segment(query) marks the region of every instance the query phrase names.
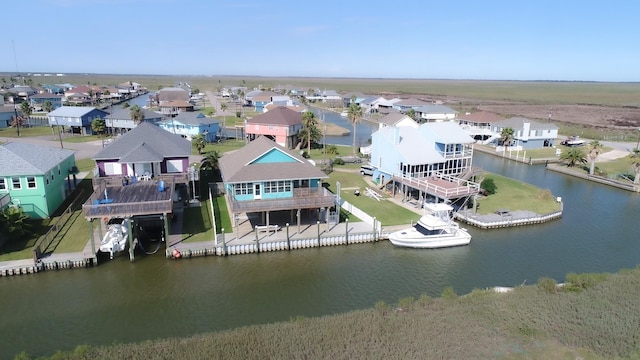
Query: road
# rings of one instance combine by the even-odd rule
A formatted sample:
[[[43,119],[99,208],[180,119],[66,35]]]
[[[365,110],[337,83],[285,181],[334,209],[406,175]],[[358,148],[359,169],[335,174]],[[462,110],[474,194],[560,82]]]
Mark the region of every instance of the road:
[[[63,142],[61,146],[65,149],[75,150],[75,159],[92,158],[96,153],[102,149],[102,141],[98,140],[99,141],[94,141],[75,143]],[[0,137],[0,142],[21,142],[36,145],[51,147],[60,147],[61,145],[58,137],[54,135],[48,136],[26,137],[11,138],[5,137]]]

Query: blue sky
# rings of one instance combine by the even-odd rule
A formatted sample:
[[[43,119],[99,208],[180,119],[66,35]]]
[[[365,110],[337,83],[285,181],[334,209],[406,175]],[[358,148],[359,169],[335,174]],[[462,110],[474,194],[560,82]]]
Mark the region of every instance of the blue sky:
[[[620,81],[640,81],[640,2],[631,0],[603,2],[566,0],[550,1],[384,1],[325,1],[113,0],[20,0],[1,4],[3,35],[0,39],[0,72],[101,73],[189,75],[236,75],[460,79]]]

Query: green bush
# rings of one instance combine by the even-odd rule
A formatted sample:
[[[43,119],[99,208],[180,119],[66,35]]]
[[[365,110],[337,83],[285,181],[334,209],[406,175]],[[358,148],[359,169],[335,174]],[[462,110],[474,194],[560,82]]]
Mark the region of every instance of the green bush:
[[[345,161],[340,158],[337,158],[333,160],[333,165],[342,165],[346,164],[343,162]]]
[[[547,277],[543,277],[538,280],[537,285],[538,288],[548,293],[553,293],[557,292],[558,288],[557,287],[557,282],[553,279]]]
[[[453,288],[451,286],[447,286],[442,292],[441,297],[446,300],[452,300],[457,298],[458,296],[455,292]]]
[[[485,178],[481,183],[481,188],[489,195],[495,194],[497,190],[497,186],[495,184],[494,180],[490,178]]]

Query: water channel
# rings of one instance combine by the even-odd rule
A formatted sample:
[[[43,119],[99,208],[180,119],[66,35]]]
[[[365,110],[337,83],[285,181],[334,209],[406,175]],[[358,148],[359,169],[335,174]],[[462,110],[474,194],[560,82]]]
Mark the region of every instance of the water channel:
[[[0,306],[4,311],[0,323],[3,333],[0,343],[0,358],[6,358],[24,350],[33,355],[48,355],[59,349],[68,350],[79,344],[106,345],[116,342],[131,342],[229,329],[245,325],[289,320],[298,315],[310,317],[372,307],[379,299],[391,304],[404,297],[426,294],[437,297],[445,287],[452,286],[459,295],[478,288],[532,284],[544,275],[562,281],[567,272],[613,272],[638,265],[640,245],[636,238],[640,230],[640,197],[635,194],[546,171],[543,166],[527,166],[477,152],[473,163],[487,170],[525,181],[550,190],[565,201],[564,217],[546,224],[509,229],[489,230],[469,229],[473,237],[470,246],[435,250],[419,250],[396,248],[384,241],[378,243],[226,257],[207,257],[176,261],[166,260],[161,254],[139,258],[133,264],[124,256],[90,269],[50,271],[34,275],[0,278],[3,295],[0,299]]]

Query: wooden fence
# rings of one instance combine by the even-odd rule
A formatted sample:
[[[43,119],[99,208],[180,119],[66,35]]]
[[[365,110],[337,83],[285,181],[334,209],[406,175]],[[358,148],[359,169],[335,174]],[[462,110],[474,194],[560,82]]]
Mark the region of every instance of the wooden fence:
[[[34,261],[37,263],[46,249],[52,244],[60,230],[67,224],[74,211],[81,209],[84,197],[85,190],[81,189],[69,206],[65,209],[54,225],[50,228],[48,232],[39,239],[36,243],[33,250]]]

